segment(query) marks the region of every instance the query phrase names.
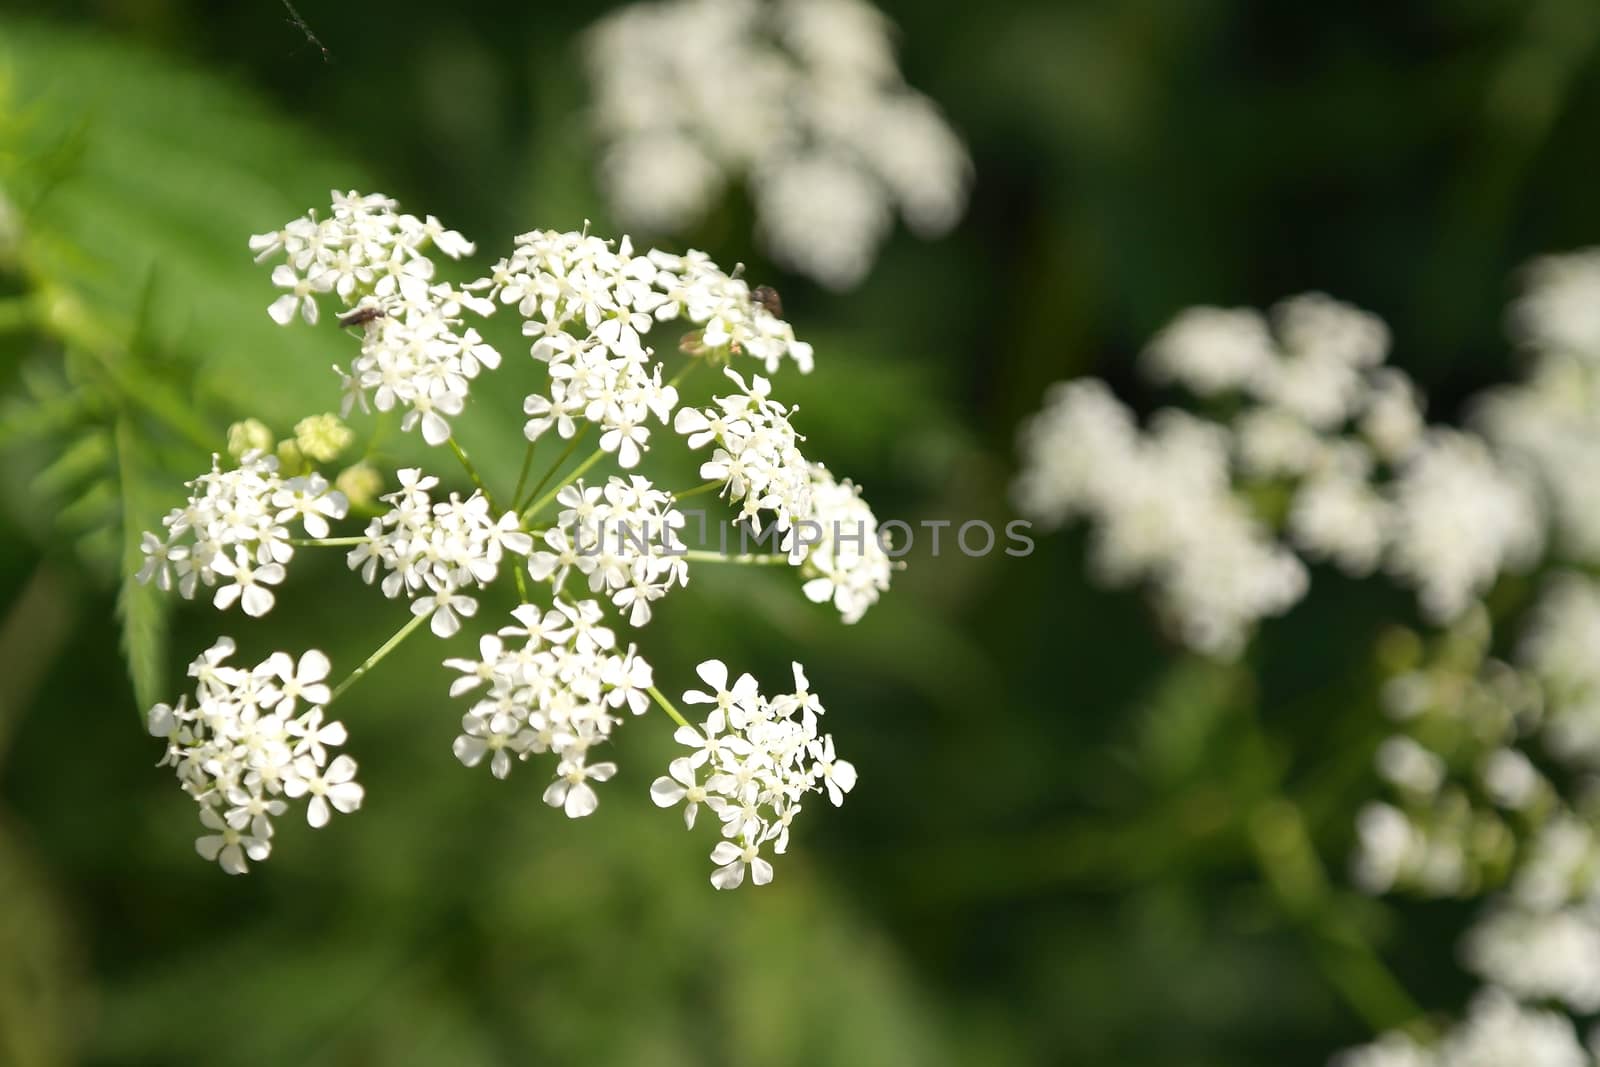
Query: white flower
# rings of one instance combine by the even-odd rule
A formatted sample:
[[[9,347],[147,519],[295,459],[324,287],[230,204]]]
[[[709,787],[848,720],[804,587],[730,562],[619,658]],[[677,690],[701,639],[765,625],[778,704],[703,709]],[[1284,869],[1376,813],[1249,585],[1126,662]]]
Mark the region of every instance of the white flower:
[[[165,541],[151,532],[143,535],[140,545],[146,561],[136,578],[165,590],[175,586],[182,597],[192,600],[200,586],[217,586],[219,576],[234,579],[215,594],[214,603],[222,610],[238,601],[248,614],[259,616],[272,608],[275,596],[267,586],[280,584],[286,576],[284,567],[294,555],[286,523],[298,520],[308,536],[321,537],[328,532],[327,520],[343,518],[348,506],[345,498],[317,474],[283,480],[275,457],[249,451],[236,469],[223,472],[215,455],[211,472],[189,483],[191,493],[185,506],[170,512],[162,521],[167,533]]]
[[[526,555],[532,548],[532,538],[521,530],[514,512],[491,516],[487,499],[478,491],[464,500],[454,493],[445,501],[433,502],[429,493],[438,480],[410,467],[396,473],[402,488],[381,498],[391,509],[368,524],[365,542],[348,553],[347,562],[369,584],[377,580],[380,566],[387,572],[380,585],[385,597],[412,597],[411,611],[419,616],[431,613],[430,627],[437,636],[448,637],[459,631],[462,619],[476,615],[478,601],[466,590],[495,582],[505,554]]]
[[[247,615],[258,617],[266,614],[275,603],[275,596],[267,586],[279,584],[286,578],[286,570],[276,562],[256,566],[248,549],[241,546],[234,549],[231,554],[224,552],[212,559],[211,570],[216,574],[232,579],[231,583],[219,587],[213,599],[218,610],[225,610],[237,601]]]
[[[1389,504],[1370,483],[1370,464],[1359,462],[1331,462],[1302,482],[1294,497],[1288,522],[1289,533],[1296,545],[1310,557],[1330,560],[1346,573],[1358,577],[1370,574],[1380,561],[1389,534]]]
[[[1261,378],[1278,358],[1265,318],[1252,309],[1227,309],[1197,306],[1183,312],[1154,338],[1143,355],[1145,368],[1153,382],[1178,382],[1201,397],[1241,389]]]
[[[1074,382],[1051,390],[1045,411],[1023,426],[1024,469],[1013,491],[1023,512],[1049,525],[1082,514],[1094,523],[1093,564],[1102,580],[1119,585],[1149,577],[1158,600],[1186,644],[1224,659],[1238,654],[1257,619],[1284,612],[1304,594],[1308,580],[1302,563],[1275,542],[1270,529],[1253,517],[1231,488],[1230,442],[1224,428],[1171,409],[1159,413],[1147,433],[1140,433],[1129,414],[1100,382]]]
[[[893,564],[887,554],[875,516],[851,481],[837,482],[824,466],[817,464],[812,469],[810,497],[813,510],[788,533],[791,561],[803,563],[802,573],[810,576],[802,588],[808,599],[818,603],[832,602],[846,624],[855,624],[889,587]],[[808,541],[808,534],[817,537],[816,542]]]
[[[684,810],[685,827],[692,830],[700,804],[713,804],[719,807],[724,803],[720,798],[710,798],[705,789],[697,780],[696,768],[688,758],[681,757],[670,761],[668,775],[659,777],[653,782],[650,791],[652,800],[658,807],[671,807],[681,800],[687,800]]]
[[[218,863],[226,873],[234,875],[246,873],[248,869],[246,858],[259,862],[269,857],[271,847],[270,840],[229,826],[212,807],[202,807],[199,812],[202,825],[217,832],[199,837],[195,843],[197,853],[206,860]]]
[[[249,860],[265,860],[270,852],[274,818],[288,811],[286,800],[308,797],[307,818],[313,827],[326,824],[331,809],[349,813],[361,806],[362,787],[355,782],[356,762],[345,754],[328,761],[328,749],[342,745],[347,737],[343,724],[327,721],[321,704],[331,698],[325,680],[329,665],[326,655],[313,649],[296,658],[279,651],[249,670],[227,664],[235,650],[233,641],[223,636],[191,664],[189,674],[196,679],[196,703],[158,704],[148,712],[149,732],[167,742],[161,765],[172,766],[182,788],[199,804],[202,824],[213,832],[196,839],[196,851],[232,874],[245,873]],[[311,704],[298,715],[293,714],[302,704]]]
[[[750,183],[759,232],[776,258],[837,289],[852,286],[865,274],[898,209],[916,233],[933,238],[953,227],[964,209],[971,168],[965,149],[930,101],[905,85],[895,65],[888,21],[864,0],[645,0],[606,16],[588,33],[588,64],[601,143],[601,179],[614,207],[624,219],[652,230],[683,230],[702,217],[725,187],[741,179]],[[735,95],[725,91],[730,76],[741,88]]]
[[[1542,734],[1551,751],[1564,761],[1588,768],[1600,767],[1600,655],[1600,582],[1576,572],[1563,572],[1552,578],[1543,589],[1518,649],[1517,660],[1542,683],[1548,717],[1542,725]]]
[[[289,714],[301,702],[313,705],[326,704],[330,699],[330,690],[325,681],[329,674],[331,667],[328,657],[319,651],[313,650],[303,654],[297,666],[293,658],[284,653],[276,653],[267,660],[269,675],[277,680],[278,699],[275,706],[279,714]]]
[[[1526,267],[1527,289],[1511,310],[1512,327],[1519,340],[1540,351],[1577,357],[1587,361],[1600,361],[1600,273],[1600,249],[1587,249],[1567,254],[1544,256]]]
[[[500,357],[461,317],[463,307],[487,315],[494,305],[446,285],[431,283],[436,269],[427,253],[431,248],[455,259],[470,252],[474,246],[430,216],[424,221],[396,211],[397,204],[380,195],[334,194],[331,217],[318,221],[313,213],[276,232],[250,238],[259,260],[282,254],[289,261],[274,268],[273,283],[291,290],[268,309],[274,321],[286,326],[298,310],[307,323],[317,322],[315,294],[333,292],[346,307],[361,309],[362,351],[343,378],[345,398],[343,415],[355,404],[387,411],[398,405],[408,408],[401,428],[419,427],[426,442],[435,446],[450,438],[448,417],[461,413],[470,382],[483,367],[498,367]],[[306,455],[329,458],[343,447],[321,424],[306,427]]]
[[[580,818],[592,814],[598,806],[598,796],[588,781],[604,782],[614,775],[617,768],[615,763],[605,762],[587,766],[581,758],[563,760],[557,767],[557,778],[547,788],[543,796],[544,803],[562,809],[569,818]]]
[[[746,867],[750,869],[752,883],[758,886],[769,884],[774,873],[771,864],[759,856],[759,846],[754,844],[737,845],[730,841],[719,841],[710,854],[711,861],[718,866],[710,876],[712,885],[719,890],[735,889],[744,882]]]
[[[673,736],[692,753],[672,760],[667,773],[651,785],[652,801],[664,808],[686,800],[685,823],[691,828],[701,804],[711,809],[721,820],[723,840],[713,852],[713,885],[720,889],[740,886],[748,866],[757,886],[771,881],[771,866],[758,857],[761,847],[770,842],[777,853],[785,852],[791,823],[807,793],[826,792],[836,806],[857,781],[854,766],[836,758],[832,737],[816,732],[821,703],[806,688],[804,670],[795,664],[797,692],[767,699],[753,678],[743,674],[730,686],[730,672],[722,661],[708,660],[697,671],[712,692],[693,690],[683,694],[684,703],[712,707],[700,727],[681,726]]]
[[[307,808],[307,821],[313,828],[320,828],[329,821],[331,809],[348,814],[360,808],[365,791],[354,779],[356,764],[348,755],[339,755],[323,772],[311,755],[298,757],[294,765],[294,776],[286,780],[283,791],[291,798],[310,796]]]
[[[1456,617],[1504,571],[1530,565],[1543,545],[1538,505],[1524,482],[1496,462],[1481,439],[1462,432],[1438,429],[1431,431],[1401,469],[1392,489],[1394,524],[1389,557],[1390,573],[1417,586],[1423,608],[1434,620],[1447,621]]]

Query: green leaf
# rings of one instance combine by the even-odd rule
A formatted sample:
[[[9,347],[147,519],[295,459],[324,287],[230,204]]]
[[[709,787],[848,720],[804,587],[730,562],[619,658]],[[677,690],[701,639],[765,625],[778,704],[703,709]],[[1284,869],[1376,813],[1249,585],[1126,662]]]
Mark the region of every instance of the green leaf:
[[[117,420],[116,446],[122,498],[123,556],[118,611],[122,624],[122,644],[140,711],[161,701],[164,694],[170,599],[152,584],[139,583],[135,577],[143,562],[139,547],[142,531],[158,527],[163,513],[160,488],[148,483],[138,441],[130,420],[125,417]]]

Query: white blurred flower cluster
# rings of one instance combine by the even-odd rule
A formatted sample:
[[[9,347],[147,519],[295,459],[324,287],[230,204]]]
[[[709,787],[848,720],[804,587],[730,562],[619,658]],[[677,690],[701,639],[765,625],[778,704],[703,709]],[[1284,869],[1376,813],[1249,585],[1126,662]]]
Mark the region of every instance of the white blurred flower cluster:
[[[1421,660],[1398,671],[1385,688],[1385,705],[1400,728],[1378,751],[1378,768],[1393,796],[1361,812],[1354,874],[1369,892],[1402,890],[1429,896],[1489,896],[1461,945],[1461,960],[1486,986],[1466,1019],[1433,1044],[1392,1033],[1335,1061],[1342,1067],[1510,1063],[1592,1065],[1600,1055],[1593,1036],[1586,1050],[1572,1021],[1600,1013],[1600,654],[1600,581],[1592,575],[1600,557],[1600,510],[1588,481],[1600,452],[1600,311],[1600,255],[1593,251],[1539,260],[1528,270],[1529,289],[1512,310],[1513,328],[1532,362],[1527,380],[1492,390],[1474,406],[1473,418],[1492,447],[1531,479],[1544,506],[1530,510],[1550,527],[1550,567],[1529,607],[1518,614],[1505,659],[1494,657],[1488,609],[1477,605]]]
[[[360,332],[362,351],[343,378],[347,406],[398,414],[401,430],[419,428],[425,445],[447,446],[474,489],[444,494],[439,477],[411,465],[391,472],[400,488],[381,495],[384,473],[364,459],[330,480],[315,470],[350,447],[355,432],[332,414],[307,417],[280,443],[255,419],[228,432],[236,469],[214,469],[194,482],[188,503],[165,518],[166,537],[145,534],[140,579],[192,598],[200,586],[218,586],[215,606],[265,614],[299,547],[343,547],[349,568],[390,598],[407,600],[412,620],[334,690],[325,685],[326,657],[275,653],[253,672],[217,667],[229,637],[202,659],[197,708],[158,706],[150,716],[210,830],[200,849],[235,874],[270,851],[270,821],[289,799],[308,794],[313,825],[361,802],[348,757],[327,764],[324,746],[344,742],[344,728],[321,725],[322,708],[425,622],[440,639],[460,633],[492,586],[515,582],[514,623],[480,637],[477,659],[452,657],[453,696],[480,690],[453,748],[459,760],[507,776],[512,760],[550,752],[556,760],[545,800],[574,818],[589,815],[617,765],[588,755],[623,719],[658,705],[679,724],[678,739],[699,738],[708,780],[692,785],[729,823],[712,883],[720,889],[771,878],[760,848],[782,853],[803,793],[824,789],[837,805],[855,773],[814,730],[820,707],[796,665],[797,693],[769,700],[745,694],[697,731],[655,687],[652,667],[606,623],[608,608],[635,629],[650,622],[655,601],[689,580],[689,563],[788,565],[811,601],[831,603],[845,622],[856,622],[887,588],[892,569],[874,517],[856,488],[805,457],[788,408],[771,397],[771,376],[789,365],[810,373],[814,354],[782,318],[777,294],[752,287],[699,252],[635,251],[584,232],[523,233],[488,275],[459,288],[438,280],[431,251],[462,257],[474,247],[433,219],[404,215],[386,196],[335,193],[329,218],[308,215],[250,241],[259,258],[284,257],[272,277],[286,292],[268,310],[278,323],[319,320],[319,299],[331,296],[346,308],[337,323]],[[514,307],[533,361],[548,370],[543,388],[520,399],[524,433],[504,446],[523,473],[507,496],[488,487],[455,435],[455,424],[470,417],[471,381],[501,366],[501,355],[461,319],[465,311],[485,316]],[[696,492],[716,490],[734,507],[728,521],[771,536],[769,555],[688,550],[677,496],[637,471],[653,445],[652,424],[669,425],[705,458]],[[679,409],[679,381],[703,363],[737,384],[738,393]],[[679,323],[674,377],[646,340],[661,323]],[[567,444],[544,475],[525,492],[537,446],[548,434]],[[363,535],[329,537],[354,502],[369,518]],[[628,473],[586,483],[581,476],[607,458]],[[594,429],[593,454],[568,468],[574,448]],[[592,596],[573,595],[574,575]],[[316,705],[294,719],[296,701]]]
[[[1317,293],[1286,300],[1267,318],[1254,311],[1199,308],[1186,311],[1152,341],[1143,364],[1153,381],[1184,386],[1215,419],[1167,408],[1143,429],[1104,384],[1090,378],[1052,386],[1043,412],[1024,423],[1015,499],[1023,513],[1052,526],[1082,515],[1093,526],[1096,569],[1110,583],[1148,578],[1183,642],[1210,655],[1235,656],[1260,618],[1281,613],[1305,595],[1308,575],[1296,553],[1361,577],[1384,565],[1394,577],[1417,588],[1423,609],[1438,622],[1456,618],[1503,570],[1532,564],[1543,542],[1541,516],[1531,487],[1473,434],[1425,426],[1416,390],[1402,372],[1384,365],[1389,332],[1376,317]]]
[[[888,20],[865,0],[643,0],[606,16],[588,32],[587,53],[603,185],[623,222],[657,232],[680,232],[703,217],[731,183],[746,181],[755,204],[760,234],[776,260],[835,289],[851,288],[865,275],[898,210],[915,233],[929,238],[949,231],[964,210],[971,166],[964,147],[929,99],[906,86],[897,67]]]
[[[1592,1067],[1596,1056],[1584,1046],[1571,1019],[1556,1012],[1523,1006],[1501,992],[1487,989],[1473,999],[1467,1018],[1437,1042],[1424,1042],[1402,1032],[1386,1034],[1373,1044],[1344,1052],[1332,1060],[1332,1067]]]
[[[357,765],[347,754],[330,758],[328,749],[344,744],[346,732],[341,723],[325,721],[323,707],[332,697],[327,683],[330,662],[320,651],[308,651],[296,661],[284,653],[275,653],[251,669],[226,664],[236,650],[231,638],[222,637],[190,665],[189,675],[197,681],[194,706],[184,697],[175,705],[158,704],[148,712],[148,730],[167,744],[160,766],[172,766],[182,787],[197,803],[204,832],[196,841],[196,851],[231,875],[246,872],[249,862],[267,859],[272,848],[273,818],[286,814],[290,800],[305,799],[307,821],[313,827],[325,826],[333,811],[348,813],[360,808],[364,789],[354,781]]]

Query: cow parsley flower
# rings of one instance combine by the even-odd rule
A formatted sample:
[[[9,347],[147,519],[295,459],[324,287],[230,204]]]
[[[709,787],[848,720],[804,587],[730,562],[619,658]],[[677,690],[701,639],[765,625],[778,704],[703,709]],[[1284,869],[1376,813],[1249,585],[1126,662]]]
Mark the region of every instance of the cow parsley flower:
[[[802,575],[815,575],[804,583],[804,595],[818,603],[832,602],[847,624],[857,622],[889,587],[893,564],[888,555],[873,512],[861,497],[860,490],[847,480],[838,483],[823,465],[817,464],[812,467],[811,490],[812,511],[800,524],[790,556],[803,552]],[[806,533],[815,533],[817,542],[807,544]]]
[[[360,354],[343,375],[345,402],[396,414],[402,430],[418,429],[427,444],[446,444],[473,488],[455,493],[418,467],[379,470],[372,441],[332,485],[312,465],[333,462],[356,445],[354,431],[335,414],[308,415],[281,441],[259,420],[240,420],[227,433],[238,468],[223,471],[219,457],[157,532],[143,534],[141,580],[191,599],[204,586],[217,609],[268,612],[299,548],[339,548],[351,572],[409,608],[405,625],[336,686],[326,655],[274,653],[249,671],[230,664],[234,643],[224,637],[191,664],[196,698],[149,709],[150,731],[168,742],[164,759],[202,808],[198,853],[234,874],[271,854],[274,821],[299,801],[314,828],[360,808],[364,795],[342,726],[326,708],[422,625],[449,639],[479,617],[482,593],[496,583],[520,602],[506,625],[478,636],[476,655],[445,658],[450,696],[468,701],[452,750],[458,761],[505,779],[515,763],[549,754],[544,801],[573,819],[592,815],[619,767],[601,748],[618,725],[659,705],[680,727],[686,722],[656,687],[654,667],[618,630],[646,626],[659,599],[688,580],[688,564],[773,562],[803,568],[807,597],[830,601],[852,622],[886,589],[889,566],[870,510],[855,487],[804,459],[788,408],[772,398],[772,376],[791,365],[809,374],[814,354],[782,317],[780,298],[695,252],[642,251],[583,232],[528,231],[485,277],[459,289],[436,280],[433,251],[456,259],[473,247],[433,219],[405,215],[385,196],[337,193],[327,219],[311,214],[250,242],[285,291],[268,312],[278,322],[319,319],[319,300],[336,299],[349,309],[337,325],[359,333]],[[684,802],[687,823],[706,808],[724,825],[715,884],[766,883],[805,793],[821,792],[837,805],[854,783],[854,770],[816,730],[822,706],[797,667],[794,693],[766,700],[749,679],[726,688],[703,668],[728,730],[673,763],[652,796]],[[523,400],[525,432],[507,445],[523,456],[516,488],[490,487],[453,433],[452,420],[466,415],[470,382],[497,369],[502,359],[463,319],[513,307],[546,383]],[[767,555],[688,550],[678,496],[636,471],[656,444],[658,427],[675,422],[702,454],[708,484],[681,489],[686,495],[720,487],[738,518],[776,535]],[[739,392],[680,412],[677,382],[702,364],[723,370]],[[547,434],[569,442],[542,476],[534,477],[535,447]],[[360,535],[334,535],[353,502],[369,517]],[[676,335],[665,360],[649,344],[658,327]],[[567,465],[580,437],[592,429],[594,453]],[[584,476],[607,458],[626,473]]]
[[[1281,302],[1268,317],[1247,310],[1189,309],[1157,336],[1144,356],[1146,371],[1158,381],[1179,383],[1201,397],[1228,396],[1233,411],[1225,423],[1170,409],[1159,412],[1144,429],[1102,383],[1086,380],[1051,387],[1044,410],[1024,423],[1020,436],[1023,465],[1012,492],[1022,513],[1051,526],[1082,516],[1092,524],[1096,569],[1110,583],[1148,579],[1184,642],[1213,656],[1235,656],[1259,619],[1286,610],[1306,592],[1309,573],[1278,539],[1285,536],[1308,560],[1332,563],[1354,577],[1379,568],[1417,589],[1424,611],[1439,623],[1454,620],[1503,573],[1532,563],[1543,543],[1542,510],[1519,465],[1503,461],[1474,433],[1425,428],[1419,395],[1403,372],[1383,365],[1390,344],[1386,326],[1371,314],[1313,292]]]
[[[672,495],[655,488],[651,482],[636,475],[626,479],[612,476],[604,486],[586,486],[582,479],[562,489],[555,500],[562,506],[555,526],[543,534],[544,547],[530,552],[528,568],[535,581],[549,580],[559,592],[573,569],[586,578],[589,592],[606,595],[618,609],[627,612],[630,625],[640,628],[651,619],[653,602],[666,595],[675,585],[687,585],[688,569],[680,533],[686,517],[672,505]]]
[[[762,856],[763,847],[778,855],[787,850],[789,828],[807,793],[822,793],[837,807],[856,782],[855,767],[835,757],[832,736],[817,733],[817,718],[824,709],[806,689],[804,671],[795,663],[797,692],[767,699],[751,676],[742,674],[730,687],[728,667],[719,660],[707,660],[696,670],[713,692],[690,691],[683,694],[684,703],[713,705],[700,727],[682,725],[674,736],[692,752],[671,762],[668,775],[656,779],[650,793],[657,806],[670,807],[685,801],[685,823],[692,828],[698,808],[704,806],[719,818],[723,838],[712,851],[712,885],[719,889],[738,888],[748,873],[753,884],[764,885],[772,879],[772,864]]]
[[[250,861],[264,861],[271,853],[274,818],[288,812],[288,801],[308,796],[307,819],[314,828],[327,824],[330,808],[349,814],[360,807],[365,793],[355,779],[357,764],[346,754],[329,760],[328,748],[343,744],[346,736],[343,724],[325,721],[321,705],[331,698],[323,680],[330,669],[326,655],[312,649],[296,660],[279,651],[249,670],[228,664],[236,648],[231,638],[223,637],[191,664],[189,674],[197,680],[194,703],[183,697],[176,705],[158,704],[147,713],[149,732],[167,743],[161,765],[173,767],[182,788],[199,804],[201,825],[208,831],[196,840],[196,851],[231,875],[246,872]]]
[[[298,314],[310,325],[318,320],[316,296],[331,292],[353,313],[343,321],[358,322],[363,334],[361,351],[344,377],[343,415],[356,405],[384,411],[405,407],[402,429],[419,428],[427,443],[438,446],[451,436],[448,418],[462,413],[470,382],[483,369],[499,366],[500,356],[462,318],[463,308],[484,316],[494,305],[444,284],[433,284],[436,267],[428,253],[434,250],[453,259],[472,253],[474,246],[430,216],[425,221],[397,211],[397,203],[382,196],[334,193],[332,215],[320,221],[313,212],[278,231],[250,238],[259,262],[281,255],[288,261],[274,268],[273,282],[290,291],[271,306],[272,318],[285,326]],[[324,452],[335,443],[313,440],[313,450]]]
[[[965,149],[931,102],[905,85],[895,64],[887,19],[864,0],[642,0],[604,17],[588,34],[588,66],[595,103],[593,115],[602,150],[600,178],[617,212],[628,222],[656,231],[680,231],[700,220],[730,183],[747,181],[758,212],[757,230],[777,260],[835,289],[852,288],[865,275],[898,210],[917,234],[931,238],[950,230],[964,209],[971,168]],[[740,86],[737,94],[726,91],[730,78]]]
[[[1538,506],[1530,488],[1511,471],[1499,466],[1481,439],[1458,431],[1433,430],[1400,471],[1393,487],[1393,522],[1389,555],[1390,573],[1417,587],[1424,611],[1442,622],[1457,617],[1503,570],[1523,568],[1534,562],[1542,546],[1543,530]]]
[[[522,529],[515,513],[492,516],[487,498],[479,491],[464,500],[454,493],[446,501],[432,502],[428,491],[438,486],[438,479],[412,467],[397,472],[402,488],[381,498],[391,509],[369,522],[364,540],[347,555],[348,564],[370,585],[377,579],[380,566],[386,573],[380,585],[385,597],[411,597],[413,613],[431,616],[431,630],[440,637],[450,637],[460,629],[461,618],[476,614],[477,600],[461,590],[485,586],[495,581],[505,552],[526,557],[532,547],[532,537]]]
[[[140,544],[146,561],[136,578],[165,590],[175,587],[185,599],[193,599],[201,585],[212,587],[227,579],[213,599],[221,610],[239,602],[246,613],[258,617],[272,608],[275,599],[270,587],[283,581],[294,551],[287,524],[296,521],[309,536],[326,535],[328,519],[343,518],[347,510],[346,498],[317,473],[283,480],[279,475],[277,458],[250,451],[235,470],[223,471],[215,455],[211,472],[188,483],[191,492],[185,507],[173,509],[163,520],[165,539],[146,532]]]

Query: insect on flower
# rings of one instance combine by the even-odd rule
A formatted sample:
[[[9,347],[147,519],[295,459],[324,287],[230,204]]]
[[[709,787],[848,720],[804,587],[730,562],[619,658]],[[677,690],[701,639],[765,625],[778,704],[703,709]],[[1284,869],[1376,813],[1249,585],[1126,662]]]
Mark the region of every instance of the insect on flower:
[[[338,324],[341,328],[361,326],[385,316],[386,312],[382,307],[374,306],[365,306],[357,309],[339,317]]]
[[[772,286],[762,285],[753,288],[750,293],[752,301],[767,310],[773,317],[782,319],[783,315],[782,301],[779,293]]]

